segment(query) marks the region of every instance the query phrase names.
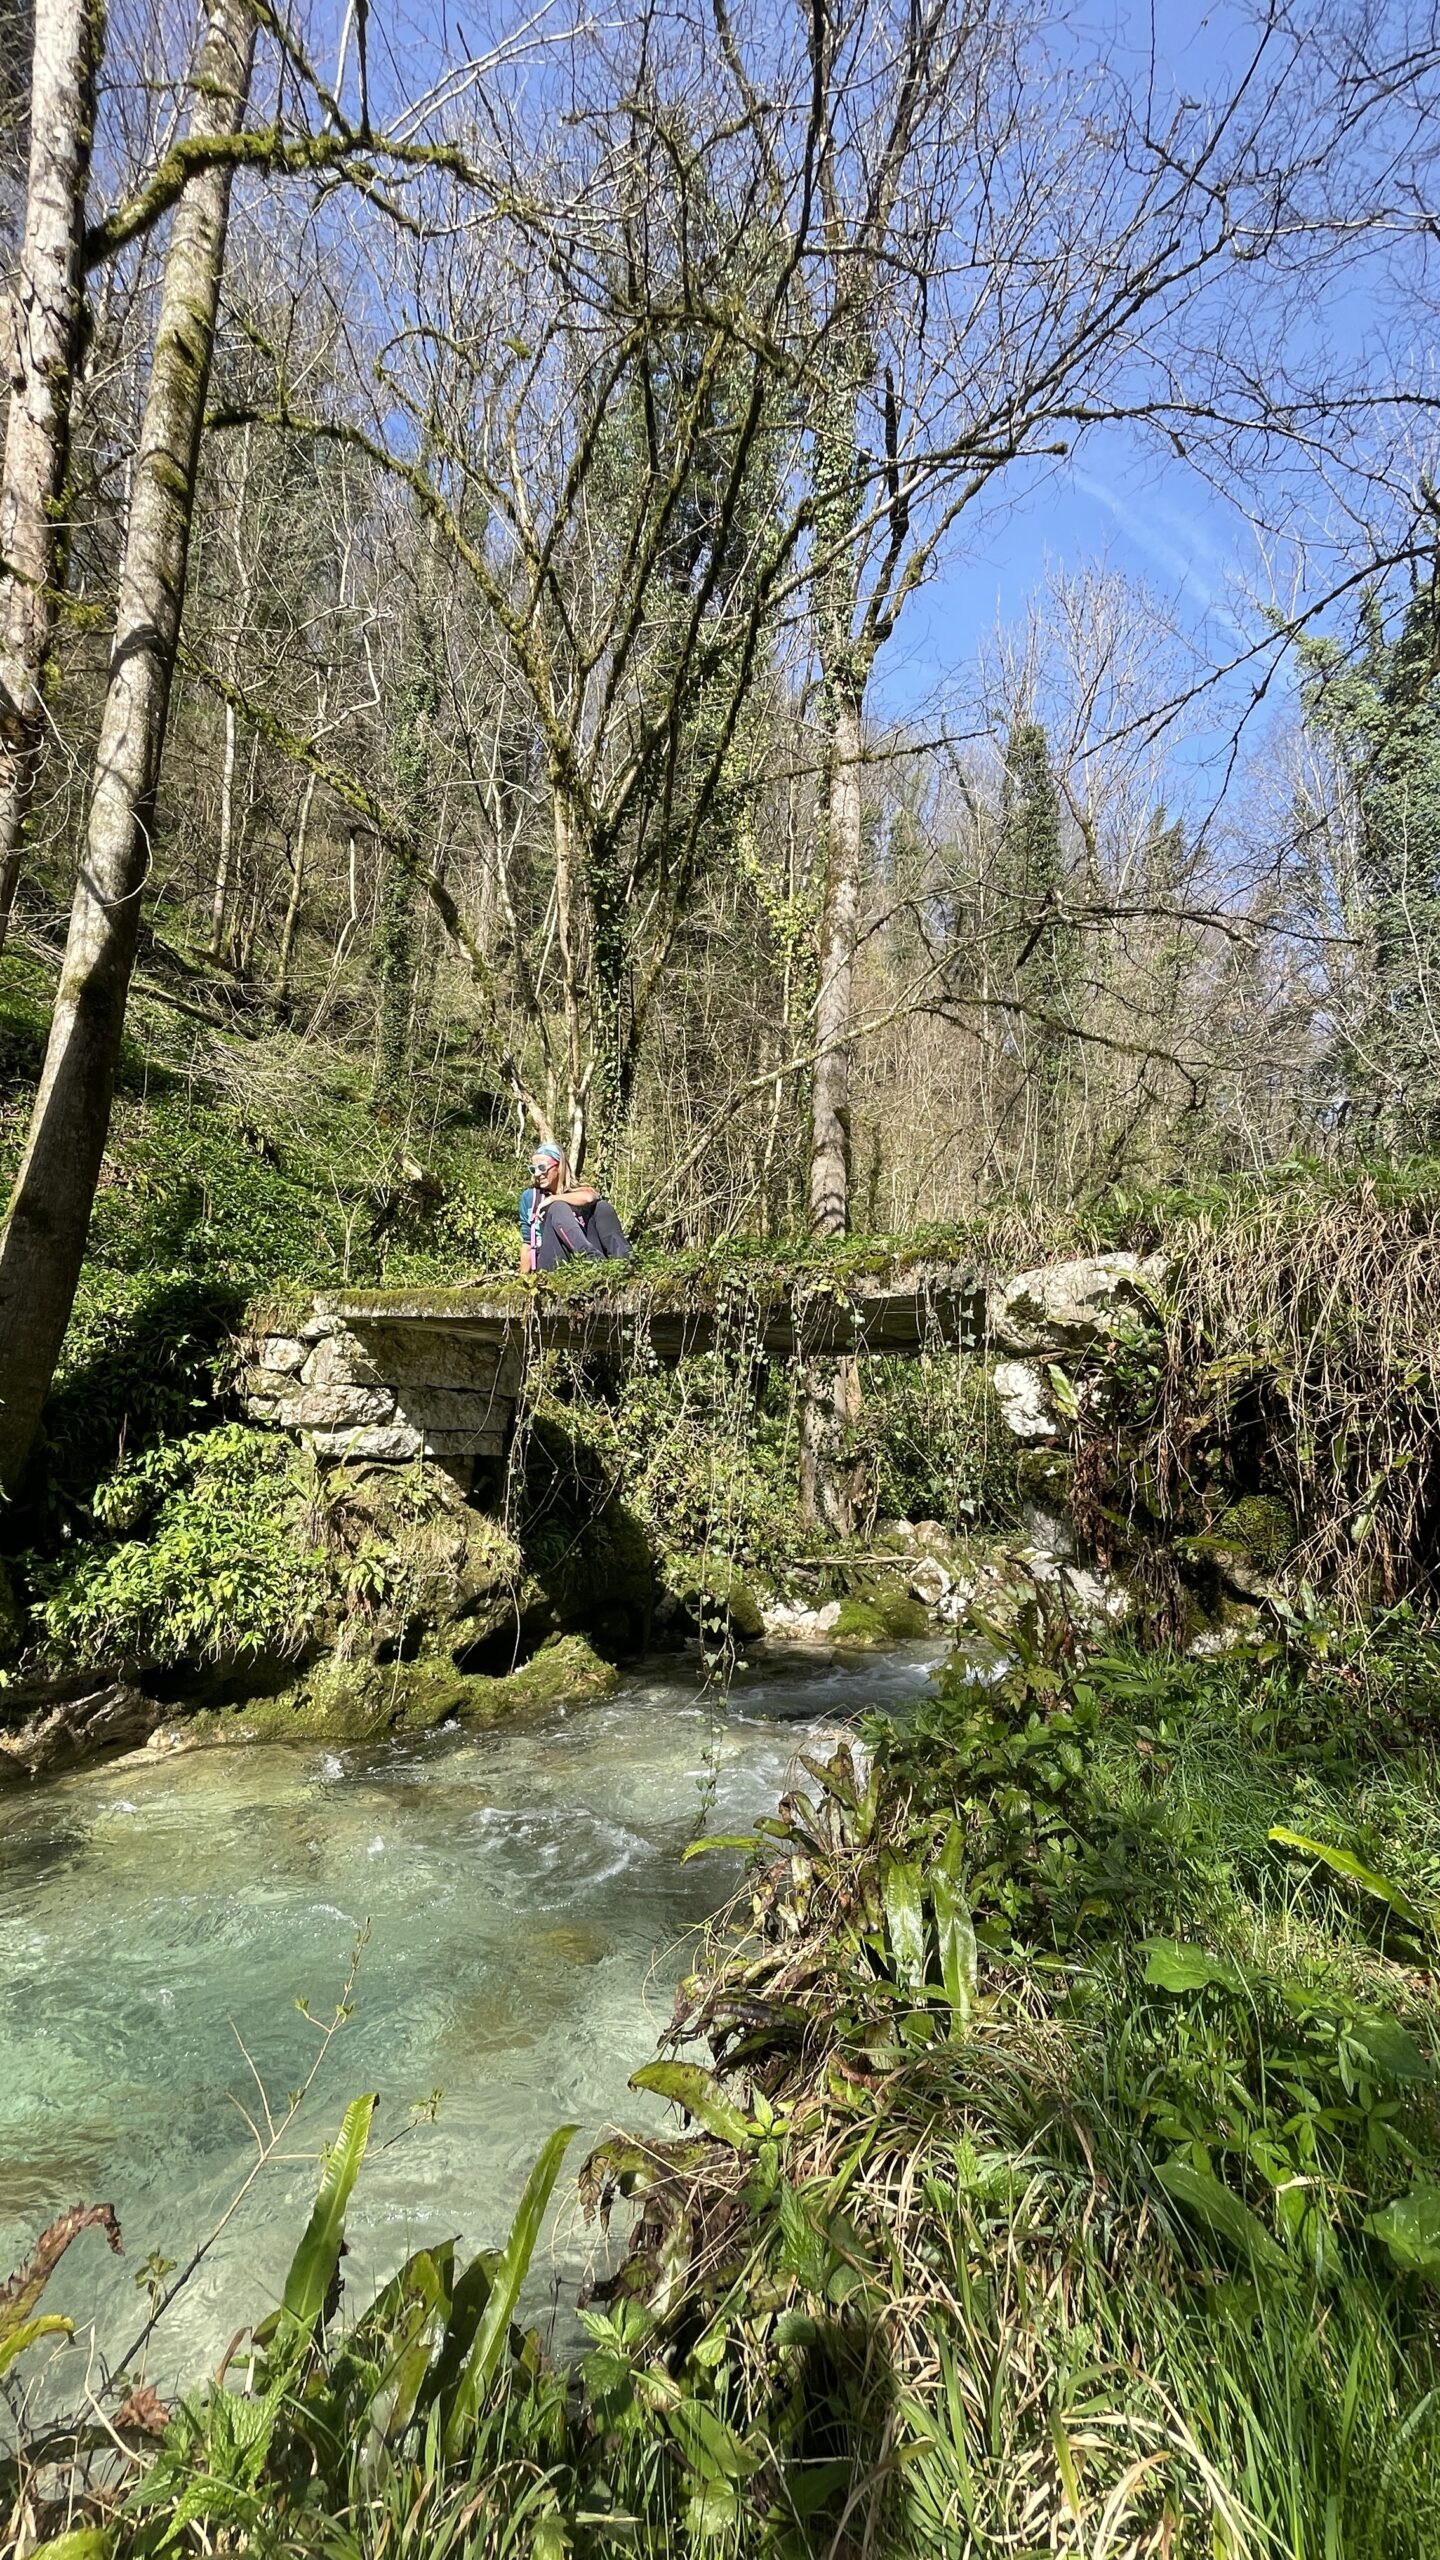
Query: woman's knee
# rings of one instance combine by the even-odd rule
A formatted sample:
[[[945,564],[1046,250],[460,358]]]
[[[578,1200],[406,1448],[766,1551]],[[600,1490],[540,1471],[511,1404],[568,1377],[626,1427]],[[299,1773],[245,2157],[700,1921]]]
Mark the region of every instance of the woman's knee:
[[[565,1259],[575,1255],[587,1258],[597,1258],[597,1247],[592,1243],[577,1212],[566,1203],[552,1207],[544,1216],[536,1268],[542,1271],[553,1270]]]
[[[603,1254],[609,1258],[627,1258],[631,1252],[631,1246],[614,1208],[607,1199],[601,1198],[596,1204],[592,1222],[596,1240]]]

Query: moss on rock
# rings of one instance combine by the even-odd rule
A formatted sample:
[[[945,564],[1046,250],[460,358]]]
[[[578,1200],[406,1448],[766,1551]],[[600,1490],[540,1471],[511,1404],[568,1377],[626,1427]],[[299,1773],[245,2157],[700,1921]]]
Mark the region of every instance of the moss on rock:
[[[1075,1460],[1066,1452],[1044,1447],[1026,1447],[1016,1457],[1016,1482],[1018,1494],[1024,1502],[1057,1511],[1068,1509],[1075,1473]]]
[[[923,1637],[929,1628],[929,1617],[923,1604],[904,1591],[878,1583],[859,1585],[842,1599],[831,1639],[837,1646],[876,1647]]]
[[[1212,1538],[1217,1545],[1239,1553],[1262,1568],[1275,1570],[1285,1562],[1296,1544],[1296,1524],[1289,1504],[1278,1495],[1252,1494],[1230,1505],[1213,1524]]]
[[[1258,1494],[1242,1498],[1220,1514],[1209,1532],[1176,1541],[1176,1553],[1191,1571],[1251,1601],[1265,1597],[1295,1544],[1295,1522],[1288,1505],[1278,1497]]]
[[[325,1526],[340,1556],[374,1561],[374,1590],[368,1594],[367,1649],[374,1655],[387,1646],[413,1649],[419,1639],[445,1636],[462,1623],[472,1643],[514,1621],[539,1596],[517,1544],[502,1523],[468,1503],[440,1468],[423,1465],[403,1470],[382,1466],[344,1471],[341,1491],[327,1493]],[[364,1592],[366,1577],[351,1567],[337,1575],[352,1619],[355,1584]]]
[[[529,1660],[507,1676],[484,1684],[494,1693],[492,1704],[495,1711],[484,1719],[491,1722],[518,1708],[537,1710],[609,1695],[619,1686],[620,1672],[580,1635],[573,1633],[550,1638]]]
[[[495,1728],[516,1716],[610,1693],[620,1676],[580,1636],[552,1638],[527,1661],[505,1676],[463,1672],[446,1654],[381,1665],[333,1653],[278,1694],[201,1712],[193,1721],[194,1738],[207,1745],[258,1742],[364,1742],[428,1732],[452,1720],[477,1729]]]

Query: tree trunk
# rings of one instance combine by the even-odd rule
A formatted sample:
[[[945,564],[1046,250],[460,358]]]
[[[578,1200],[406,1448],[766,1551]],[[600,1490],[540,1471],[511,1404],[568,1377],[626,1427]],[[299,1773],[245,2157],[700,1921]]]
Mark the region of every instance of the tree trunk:
[[[0,499],[0,945],[3,949],[19,868],[21,836],[43,742],[43,676],[53,625],[53,601],[61,552],[60,514],[68,467],[70,409],[83,297],[82,247],[94,117],[94,91],[103,39],[103,12],[96,0],[36,0],[28,192],[19,277],[11,303],[10,394]]]
[[[280,942],[275,990],[276,1001],[282,1005],[288,1000],[290,975],[305,883],[307,838],[310,815],[316,784],[316,777],[312,769],[307,776],[299,813],[293,857],[292,877]]]
[[[827,858],[819,942],[819,985],[815,1013],[816,1058],[813,1081],[809,1199],[811,1231],[820,1236],[842,1236],[848,1233],[851,1165],[851,1034],[854,978],[859,934],[862,846],[862,764],[861,705],[857,696],[846,691],[835,701],[830,766]]]
[[[65,955],[29,1137],[0,1242],[0,1484],[13,1488],[28,1454],[69,1320],[109,1125],[116,1067],[134,959],[184,591],[187,555],[228,215],[229,171],[216,167],[190,180],[177,207],[168,252],[122,565],[114,645],[96,755],[96,777]],[[206,139],[238,129],[245,108],[256,23],[246,0],[208,0],[206,29],[196,69],[191,134]]]
[[[234,780],[237,744],[236,714],[232,703],[227,702],[224,711],[224,737],[220,790],[219,833],[207,957],[218,963],[223,951],[230,896],[233,837]],[[229,672],[232,683],[238,679],[238,665],[233,656]]]
[[[816,1061],[813,1075],[809,1197],[811,1231],[821,1236],[843,1237],[849,1230],[851,1167],[851,1089],[853,989],[859,934],[862,854],[862,720],[859,693],[838,688],[833,698],[826,866],[819,941],[819,985],[815,1013]],[[854,1529],[857,1485],[844,1445],[861,1408],[858,1365],[854,1359],[816,1359],[805,1364],[802,1381],[801,1444],[801,1510],[803,1519],[847,1537]]]
[[[568,1160],[575,1174],[583,1169],[586,1151],[588,1078],[584,1068],[580,975],[581,957],[576,931],[576,849],[574,816],[568,797],[568,786],[559,774],[551,773],[552,818],[555,866],[556,938],[560,957],[567,1071],[564,1111]]]
[[[237,723],[233,700],[225,701],[217,860],[214,880],[208,957],[217,964],[222,958],[234,867],[234,789],[237,743]],[[229,647],[227,672],[232,688],[238,684],[241,659],[241,640],[249,609],[251,581],[245,539],[245,513],[251,469],[252,429],[246,425],[241,442],[241,463],[235,490],[230,531],[235,568],[234,623]]]

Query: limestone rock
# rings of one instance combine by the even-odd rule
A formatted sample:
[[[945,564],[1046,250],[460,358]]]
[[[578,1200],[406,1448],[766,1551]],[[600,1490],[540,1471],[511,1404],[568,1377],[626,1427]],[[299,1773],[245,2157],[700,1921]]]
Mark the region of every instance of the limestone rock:
[[[419,1425],[425,1454],[449,1464],[485,1458],[496,1459],[504,1457],[508,1444],[508,1423],[493,1419],[487,1422],[472,1422],[461,1430],[442,1430],[427,1424]],[[397,1413],[397,1421],[406,1420],[405,1416]]]
[[[369,1351],[348,1332],[333,1332],[318,1342],[305,1359],[301,1375],[306,1387],[323,1388],[337,1386],[382,1386],[388,1383],[383,1370]]]
[[[501,1403],[485,1392],[400,1383],[395,1388],[401,1417],[427,1432],[468,1434],[474,1447],[494,1437],[508,1417]]]
[[[827,1642],[831,1639],[841,1614],[840,1600],[832,1600],[817,1608],[775,1596],[764,1603],[764,1632],[770,1641],[782,1643]]]
[[[250,1401],[287,1397],[297,1391],[295,1373],[273,1367],[267,1361],[264,1365],[251,1366],[244,1373],[243,1385],[246,1398]]]
[[[914,1542],[919,1551],[944,1561],[953,1554],[955,1547],[954,1535],[936,1520],[927,1519],[911,1524]]]
[[[280,1418],[290,1429],[328,1432],[390,1421],[396,1402],[390,1390],[378,1387],[330,1386],[301,1389],[285,1402]]]
[[[1132,1613],[1133,1596],[1123,1583],[1082,1565],[1068,1564],[1061,1568],[1060,1579],[1071,1614],[1082,1627],[1095,1631],[1123,1624]]]
[[[934,1554],[922,1554],[908,1577],[907,1589],[910,1596],[930,1610],[937,1610],[948,1597],[953,1586],[951,1573]]]
[[[282,1335],[265,1335],[256,1344],[257,1357],[264,1371],[277,1373],[289,1377],[298,1374],[303,1367],[308,1356],[306,1343],[295,1337]]]
[[[1087,1351],[1154,1320],[1153,1289],[1163,1278],[1167,1265],[1161,1255],[1142,1258],[1130,1252],[1114,1252],[1045,1266],[1013,1277],[990,1293],[987,1326],[992,1346],[1004,1352],[1058,1359]]]
[[[1004,1422],[1014,1437],[1022,1441],[1053,1440],[1059,1436],[1061,1426],[1054,1405],[1048,1380],[1031,1364],[1014,1359],[998,1362],[993,1373],[994,1390]]]
[[[410,1425],[392,1423],[348,1428],[313,1428],[306,1430],[309,1444],[318,1456],[393,1464],[404,1464],[420,1455],[423,1447],[422,1434]]]
[[[517,1394],[523,1381],[524,1360],[518,1349],[421,1326],[367,1326],[352,1335],[388,1382],[395,1384],[403,1395],[409,1388],[468,1389],[510,1398]]]
[[[1038,1553],[1053,1557],[1059,1562],[1072,1561],[1077,1553],[1073,1523],[1067,1515],[1042,1504],[1028,1503],[1022,1505],[1021,1518],[1030,1547]]]

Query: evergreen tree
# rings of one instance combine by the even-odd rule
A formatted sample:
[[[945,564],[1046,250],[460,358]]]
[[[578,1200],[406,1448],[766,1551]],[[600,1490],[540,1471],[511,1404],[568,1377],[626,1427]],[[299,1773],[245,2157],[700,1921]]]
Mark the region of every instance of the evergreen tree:
[[[1348,1097],[1386,1147],[1440,1145],[1440,1066],[1435,1025],[1440,996],[1440,554],[1438,550],[1390,638],[1379,598],[1371,595],[1362,607],[1360,645],[1351,657],[1328,639],[1301,644],[1307,675],[1304,698],[1307,721],[1330,745],[1351,804],[1356,830],[1354,927],[1364,953],[1364,985],[1357,1014],[1344,1041],[1343,1073]]]
[[[1064,1086],[1071,1041],[1063,1025],[1072,1019],[1077,940],[1063,913],[1066,871],[1061,832],[1060,800],[1044,725],[1032,719],[1015,720],[1007,742],[1001,801],[1001,861],[1004,890],[1017,922],[1016,995],[1025,1014],[1025,1054],[1037,1096],[1041,1159],[1053,1163],[1061,1131]]]

